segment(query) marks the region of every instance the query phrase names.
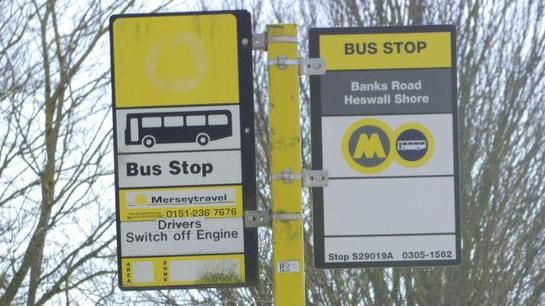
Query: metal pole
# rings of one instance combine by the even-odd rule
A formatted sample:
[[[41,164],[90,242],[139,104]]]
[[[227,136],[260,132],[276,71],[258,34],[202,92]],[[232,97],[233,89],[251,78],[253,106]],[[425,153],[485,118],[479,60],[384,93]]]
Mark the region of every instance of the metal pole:
[[[302,211],[301,160],[301,150],[299,102],[299,82],[297,32],[296,24],[286,24],[284,25],[268,25],[267,30],[267,47],[269,64],[270,136],[272,187],[272,210],[274,290],[275,306],[292,306],[305,305],[304,264]]]

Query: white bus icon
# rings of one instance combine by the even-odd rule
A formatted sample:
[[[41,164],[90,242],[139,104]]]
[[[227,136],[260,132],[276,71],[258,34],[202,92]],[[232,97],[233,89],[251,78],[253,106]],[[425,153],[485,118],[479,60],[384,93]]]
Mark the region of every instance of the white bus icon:
[[[417,151],[426,150],[427,148],[427,141],[425,140],[400,140],[398,141],[397,142],[397,150],[400,151]]]

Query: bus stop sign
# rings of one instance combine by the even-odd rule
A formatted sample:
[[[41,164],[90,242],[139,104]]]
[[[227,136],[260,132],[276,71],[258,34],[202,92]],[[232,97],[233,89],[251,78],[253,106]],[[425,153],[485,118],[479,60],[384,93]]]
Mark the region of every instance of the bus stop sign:
[[[247,11],[220,11],[203,13],[116,15],[110,19],[114,136],[118,264],[119,280],[121,289],[154,289],[184,287],[238,286],[254,284],[257,279],[257,229],[245,229],[244,224],[244,210],[255,210],[255,169],[251,43],[251,17]]]
[[[315,265],[320,268],[378,267],[401,266],[452,265],[460,263],[460,246],[458,181],[455,31],[453,26],[418,26],[412,27],[345,28],[341,29],[310,29],[310,57],[321,57],[326,63],[326,74],[311,77],[312,155],[313,169],[326,169],[329,173],[329,186],[313,189]]]

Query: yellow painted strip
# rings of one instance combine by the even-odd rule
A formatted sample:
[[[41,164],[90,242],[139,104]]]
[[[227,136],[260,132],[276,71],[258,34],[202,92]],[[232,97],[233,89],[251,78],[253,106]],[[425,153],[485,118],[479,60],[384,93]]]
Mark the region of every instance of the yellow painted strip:
[[[289,66],[284,69],[274,66],[269,66],[270,130],[271,160],[271,173],[280,173],[289,168],[294,173],[301,173],[301,150],[299,102],[299,79],[297,66]],[[304,261],[302,224],[302,220],[275,220],[272,225],[273,233],[273,261],[274,297],[275,305],[280,306],[288,305],[293,306],[305,305]],[[275,179],[272,183],[272,214],[302,214],[302,193],[300,180],[287,183]],[[297,43],[272,42],[268,44],[268,62],[276,59],[280,56],[286,56],[288,60],[297,60],[298,56]],[[286,25],[268,25],[267,30],[268,37],[281,36],[297,36],[297,27],[293,24]]]
[[[228,255],[188,256],[164,257],[126,258],[122,258],[122,284],[124,288],[147,287],[171,286],[178,285],[204,285],[209,286],[214,285],[239,284],[245,282],[244,254],[230,254]]]
[[[231,14],[215,14],[211,15],[193,15],[117,18],[113,24],[113,45],[115,76],[115,91],[116,107],[128,107],[197,104],[239,103],[237,25],[235,16]]]
[[[243,217],[243,207],[242,186],[232,186],[194,187],[172,188],[126,189],[119,189],[120,221],[150,221],[165,218],[192,218],[196,217],[219,218]]]
[[[451,67],[451,32],[426,32],[424,33],[403,33],[381,34],[329,34],[320,36],[320,57],[326,61],[327,70],[387,69],[414,68],[441,68]]]

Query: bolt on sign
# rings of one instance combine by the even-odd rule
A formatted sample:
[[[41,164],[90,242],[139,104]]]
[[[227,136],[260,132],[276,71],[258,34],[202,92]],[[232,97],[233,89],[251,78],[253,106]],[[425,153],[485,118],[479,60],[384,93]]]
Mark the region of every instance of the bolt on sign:
[[[255,169],[251,43],[251,17],[247,11],[223,11],[219,12],[172,14],[113,15],[110,22],[112,74],[117,228],[119,280],[121,289],[147,289],[218,286],[237,286],[254,284],[257,280],[257,229],[245,229],[243,218],[245,209],[255,210]]]
[[[323,169],[329,172],[329,186],[313,190],[315,265],[320,268],[450,265],[460,263],[460,248],[458,182],[455,32],[454,26],[421,26],[417,27],[318,29],[310,30],[310,57],[321,58],[326,62],[326,75],[311,77],[312,137],[313,169]]]

